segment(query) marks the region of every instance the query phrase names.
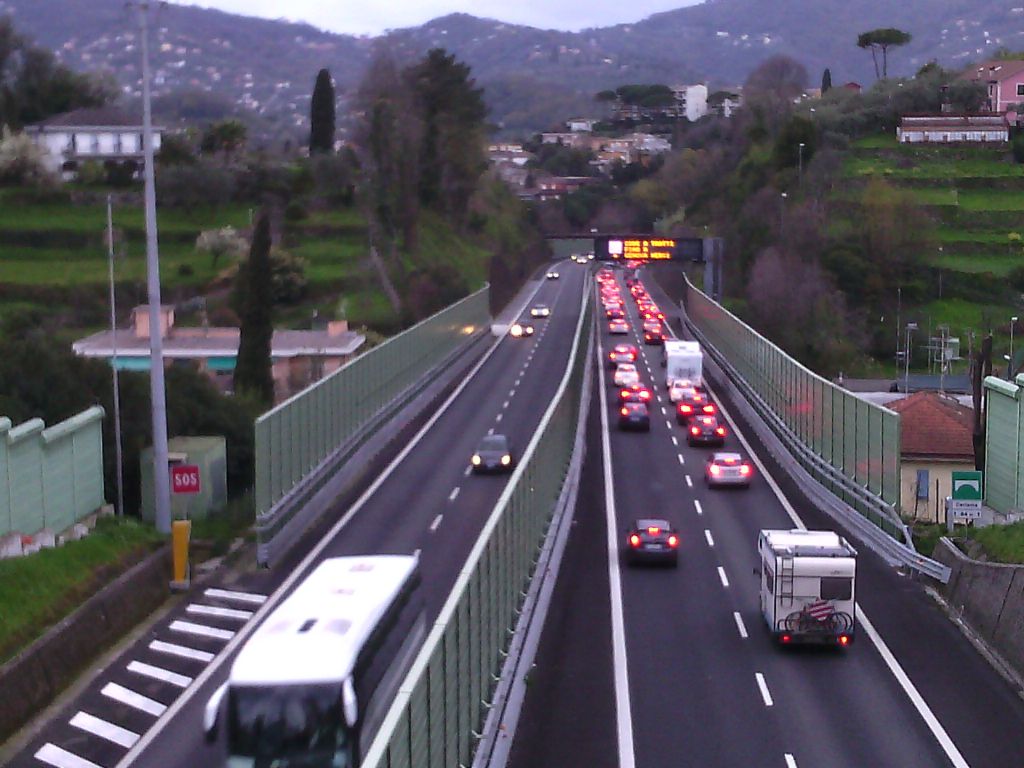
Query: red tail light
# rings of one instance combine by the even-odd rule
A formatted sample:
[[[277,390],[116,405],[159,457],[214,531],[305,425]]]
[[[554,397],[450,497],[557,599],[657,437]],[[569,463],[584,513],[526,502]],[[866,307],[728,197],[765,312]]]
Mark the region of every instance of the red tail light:
[[[679,542],[677,535],[670,535],[668,539],[668,545],[673,548],[677,547]]]
[[[692,413],[692,407],[688,405],[682,404],[678,406],[678,413],[684,415],[688,415]]]
[[[719,427],[714,431],[720,436],[725,436],[725,430],[723,427]]]
[[[615,352],[611,352],[610,354],[609,352],[609,359],[614,360],[616,355],[616,353]]]
[[[849,637],[846,635],[840,635],[839,638],[839,643],[841,646],[845,646],[849,644]]]
[[[634,547],[639,547],[641,542],[640,536],[636,534],[632,534],[629,539],[629,543]]]
[[[716,476],[720,474],[721,470],[722,469],[718,466],[713,464],[710,467],[710,472],[711,474]]]
[[[745,464],[740,467],[740,474],[745,476],[751,474],[751,467]]]
[[[699,435],[701,430],[697,427],[692,427],[691,430],[691,434],[694,435]]]
[[[636,355],[635,353],[631,353],[629,354],[629,358],[631,361],[635,361],[636,357]]]
[[[642,390],[639,394],[640,398],[645,401],[650,399],[650,392],[646,390]]]
[[[622,416],[627,416],[629,413],[628,409],[625,407],[623,407],[620,412]]]
[[[705,404],[702,409],[703,413],[711,415],[715,414],[715,409],[714,405],[710,404]]]
[[[785,634],[780,637],[782,643],[786,644],[790,643],[791,639],[791,635]]]

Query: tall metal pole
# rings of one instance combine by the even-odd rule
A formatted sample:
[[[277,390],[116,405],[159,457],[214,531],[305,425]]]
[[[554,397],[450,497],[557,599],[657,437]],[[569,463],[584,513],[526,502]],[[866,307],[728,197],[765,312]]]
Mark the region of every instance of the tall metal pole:
[[[910,355],[911,351],[910,346],[910,342],[911,332],[917,329],[917,323],[908,323],[906,327],[906,342],[904,351],[905,355],[905,379],[904,394],[909,397],[909,371]]]
[[[117,514],[124,516],[122,442],[120,414],[119,377],[117,359],[116,315],[114,271],[114,246],[112,220],[112,207],[111,196],[107,195],[107,204],[108,264],[112,357],[113,396],[116,468]]]
[[[802,155],[805,144],[804,142],[800,142],[798,146],[798,185],[802,183]]]
[[[169,533],[171,525],[165,390],[161,319],[161,300],[155,194],[154,155],[152,127],[148,37],[148,18],[150,2],[137,3],[141,35],[143,102],[144,193],[145,209],[150,352],[150,380],[152,417],[154,506],[156,527],[159,532]]]

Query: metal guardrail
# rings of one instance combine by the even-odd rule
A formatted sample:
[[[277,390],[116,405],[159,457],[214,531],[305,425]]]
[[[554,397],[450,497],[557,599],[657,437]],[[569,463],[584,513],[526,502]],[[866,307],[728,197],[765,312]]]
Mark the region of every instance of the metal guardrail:
[[[951,572],[948,566],[919,554],[914,548],[911,532],[890,504],[853,480],[809,448],[702,331],[686,313],[685,320],[687,326],[744,397],[754,413],[760,418],[779,444],[795,461],[796,467],[788,467],[791,474],[798,475],[797,469],[802,470],[804,482],[800,483],[804,491],[826,511],[839,518],[855,531],[891,564],[909,567],[943,583],[948,581]],[[699,292],[688,283],[688,291]]]
[[[567,369],[555,395],[498,502],[489,517],[427,639],[363,762],[366,768],[450,768],[470,765],[489,709],[503,658],[507,652],[527,586],[531,579],[565,479],[576,440],[583,379],[590,361],[586,353],[592,334],[591,290],[585,290]]]
[[[257,561],[265,566],[277,546],[276,539],[288,539],[309,522],[295,519],[302,506],[329,478],[353,448],[365,440],[396,412],[396,405],[412,396],[425,375],[459,352],[467,341],[485,332],[489,325],[488,291],[486,287],[384,342],[259,417],[255,426],[255,484]]]

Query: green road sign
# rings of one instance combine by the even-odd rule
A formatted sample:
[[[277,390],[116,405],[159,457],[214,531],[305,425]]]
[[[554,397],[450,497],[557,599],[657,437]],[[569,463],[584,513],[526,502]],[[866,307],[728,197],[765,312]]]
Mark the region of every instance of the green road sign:
[[[982,498],[982,471],[952,471],[952,494],[951,498],[954,500],[976,500],[980,501]]]

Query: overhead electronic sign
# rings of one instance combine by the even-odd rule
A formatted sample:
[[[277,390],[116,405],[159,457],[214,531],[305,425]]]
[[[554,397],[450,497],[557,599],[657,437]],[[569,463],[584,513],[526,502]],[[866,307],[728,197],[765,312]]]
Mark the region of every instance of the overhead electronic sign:
[[[703,260],[703,238],[670,238],[631,234],[617,235],[599,235],[594,238],[596,260],[604,261],[631,261],[648,262],[671,261],[693,261],[698,262]]]

